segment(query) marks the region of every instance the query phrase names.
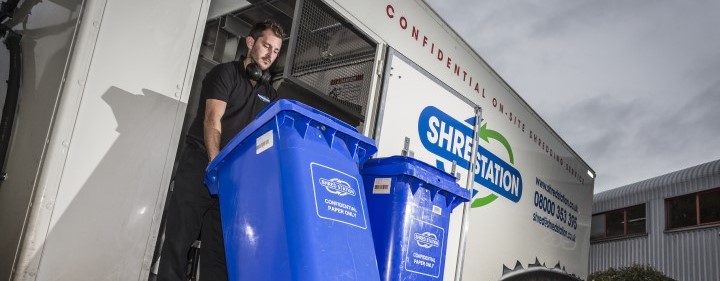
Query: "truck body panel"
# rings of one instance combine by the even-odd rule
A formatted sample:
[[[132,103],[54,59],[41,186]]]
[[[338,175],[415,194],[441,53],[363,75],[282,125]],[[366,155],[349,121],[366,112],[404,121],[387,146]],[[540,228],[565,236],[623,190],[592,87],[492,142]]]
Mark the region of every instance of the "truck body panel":
[[[0,278],[11,280],[148,280],[156,255],[162,214],[182,134],[194,114],[200,80],[215,63],[206,58],[220,56],[231,59],[242,46],[239,38],[228,38],[223,50],[202,49],[208,21],[227,28],[228,14],[254,7],[269,7],[288,17],[299,17],[288,12],[287,8],[302,1],[166,1],[57,0],[27,4],[16,15],[26,15],[28,24],[14,27],[23,32],[25,53],[23,90],[7,166],[8,179],[0,187],[0,227],[8,230],[0,234],[0,245],[13,252],[0,258]],[[348,89],[360,80],[369,86],[360,131],[378,141],[378,156],[398,155],[406,148],[418,159],[458,175],[458,183],[474,190],[473,208],[456,208],[451,217],[445,262],[445,280],[495,280],[550,272],[583,278],[587,276],[590,223],[594,172],[491,67],[423,1],[385,1],[317,0],[356,30],[375,48],[368,56],[372,61],[362,71],[371,71],[369,76],[325,77],[322,83],[342,83]],[[475,110],[482,110],[482,122],[474,127]],[[342,33],[327,38],[331,41],[350,37]],[[288,52],[295,48],[295,39],[290,37]],[[475,155],[469,150],[475,143],[479,149]],[[293,56],[289,55],[284,67],[289,67]]]
[[[34,195],[18,198],[18,204],[31,206],[26,217],[18,215],[25,223],[12,222],[12,228],[24,227],[23,237],[11,262],[4,260],[2,278],[16,280],[130,280],[147,278],[174,158],[208,7],[208,1],[154,1],[150,4],[139,1],[88,1],[77,3],[77,10],[57,14],[74,20],[64,45],[71,53],[57,59],[55,67],[46,69],[47,74],[65,83],[52,83],[53,79],[38,79],[37,84],[49,88],[47,92],[33,91],[26,82],[22,104],[31,108],[51,102],[29,120],[45,120],[46,133],[37,132],[43,128],[18,123],[16,137],[29,134],[42,144],[31,147],[14,145],[8,163],[9,180],[28,172],[27,180],[20,183],[10,181],[3,183],[3,189],[23,188],[34,191]],[[51,99],[35,102],[26,98],[36,95],[57,93],[57,105]],[[53,1],[50,8],[34,7],[40,11],[59,12]],[[40,165],[30,168],[18,166],[29,160]],[[42,48],[56,48],[51,44],[43,42]],[[3,236],[3,241],[10,241],[14,238]],[[22,169],[25,173],[14,173],[15,169]]]

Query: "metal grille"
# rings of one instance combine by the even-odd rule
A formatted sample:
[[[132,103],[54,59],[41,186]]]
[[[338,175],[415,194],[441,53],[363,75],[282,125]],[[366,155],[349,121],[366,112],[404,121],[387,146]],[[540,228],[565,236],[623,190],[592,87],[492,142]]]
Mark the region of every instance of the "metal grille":
[[[313,86],[316,90],[333,98],[357,113],[366,115],[366,107],[370,91],[376,46],[352,28],[349,24],[333,14],[329,9],[314,1],[303,1],[301,11],[297,26],[298,30],[290,75],[309,85]]]

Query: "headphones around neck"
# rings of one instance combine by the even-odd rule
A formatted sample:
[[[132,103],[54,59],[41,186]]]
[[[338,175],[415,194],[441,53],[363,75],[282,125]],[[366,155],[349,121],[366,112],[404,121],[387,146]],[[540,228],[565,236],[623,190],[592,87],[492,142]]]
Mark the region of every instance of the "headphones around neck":
[[[253,61],[248,64],[245,69],[246,70],[246,74],[248,78],[259,83],[260,84],[266,84],[270,82],[271,76],[270,72],[268,71],[262,71],[261,67],[251,58]]]

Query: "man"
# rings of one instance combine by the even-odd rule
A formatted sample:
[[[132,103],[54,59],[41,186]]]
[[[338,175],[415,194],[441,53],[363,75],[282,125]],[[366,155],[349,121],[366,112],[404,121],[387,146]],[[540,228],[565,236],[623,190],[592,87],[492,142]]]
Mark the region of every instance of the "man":
[[[248,50],[246,56],[237,61],[217,65],[208,73],[203,81],[200,101],[196,117],[188,131],[186,142],[176,174],[173,194],[170,199],[166,217],[165,241],[162,250],[158,275],[158,280],[186,281],[187,254],[192,244],[200,235],[201,239],[200,256],[201,280],[227,280],[227,274],[218,199],[211,196],[203,183],[205,170],[209,163],[230,140],[249,123],[273,100],[277,98],[277,92],[258,74],[265,74],[277,57],[282,43],[283,31],[280,25],[270,19],[253,26],[245,40]]]

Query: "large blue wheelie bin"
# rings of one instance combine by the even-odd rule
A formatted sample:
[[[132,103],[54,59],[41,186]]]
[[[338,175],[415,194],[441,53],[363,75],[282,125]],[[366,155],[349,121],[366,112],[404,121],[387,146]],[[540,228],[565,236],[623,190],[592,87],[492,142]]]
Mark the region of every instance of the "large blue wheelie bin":
[[[359,134],[354,128],[332,117],[298,102],[280,99],[269,106],[253,121],[229,142],[207,168],[205,182],[211,192],[219,197],[229,279],[234,281],[285,280],[305,281],[346,280],[371,281],[380,279],[378,271],[362,179],[358,168],[377,150],[372,140]]]
[[[415,159],[402,156],[373,159],[367,161],[361,171],[365,184],[371,223],[381,280],[403,280],[426,281],[443,280],[444,266],[449,222],[452,210],[460,204],[470,200],[471,192],[457,184],[453,176],[443,171]]]

